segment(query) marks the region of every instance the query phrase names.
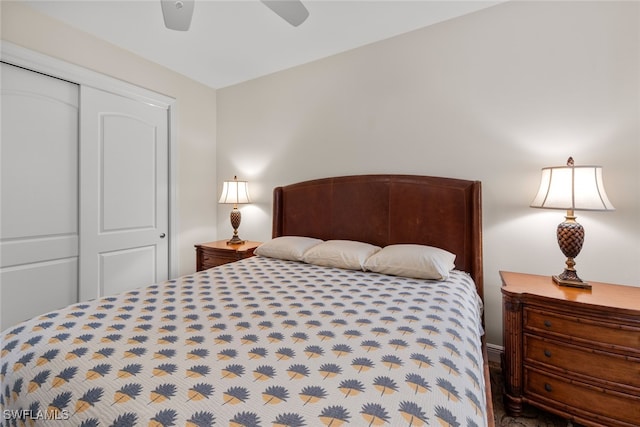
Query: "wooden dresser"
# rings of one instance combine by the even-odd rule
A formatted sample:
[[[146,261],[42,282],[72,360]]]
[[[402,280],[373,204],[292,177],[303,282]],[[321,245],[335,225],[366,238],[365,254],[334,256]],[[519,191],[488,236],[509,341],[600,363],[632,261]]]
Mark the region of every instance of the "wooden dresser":
[[[502,363],[505,380],[505,405],[508,412],[517,416],[522,412],[523,404],[527,403],[565,417],[585,426],[640,427],[640,287],[634,287],[592,282],[592,290],[557,286],[550,277],[509,272],[499,272],[502,278],[504,355]]]
[[[208,269],[227,263],[236,261],[253,256],[255,250],[262,242],[247,241],[239,245],[228,245],[226,240],[219,241],[197,244],[195,245],[196,251],[196,265],[197,271]]]

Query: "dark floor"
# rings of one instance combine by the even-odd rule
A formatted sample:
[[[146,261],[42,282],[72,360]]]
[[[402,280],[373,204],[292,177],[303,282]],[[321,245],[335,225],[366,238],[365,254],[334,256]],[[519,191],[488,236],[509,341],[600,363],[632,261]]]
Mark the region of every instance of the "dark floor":
[[[567,420],[557,416],[535,408],[527,406],[520,417],[511,417],[505,413],[502,397],[503,389],[503,380],[499,364],[495,363],[490,363],[491,384],[495,418],[496,422],[496,427],[565,427],[573,425],[573,427],[581,427],[577,424],[570,424]]]

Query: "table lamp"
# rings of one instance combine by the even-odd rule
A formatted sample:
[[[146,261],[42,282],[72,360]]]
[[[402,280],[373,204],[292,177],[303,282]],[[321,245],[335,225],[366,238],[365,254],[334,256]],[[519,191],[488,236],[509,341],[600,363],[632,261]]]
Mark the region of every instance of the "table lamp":
[[[250,203],[247,181],[238,181],[235,175],[233,181],[224,181],[222,193],[218,203],[225,204],[234,204],[233,208],[230,214],[230,221],[234,230],[232,238],[226,242],[229,245],[241,244],[246,242],[238,237],[238,231],[241,221],[241,213],[238,209],[238,204],[243,204]]]
[[[559,275],[553,276],[553,280],[559,285],[590,289],[591,285],[579,278],[575,268],[575,260],[582,248],[585,234],[583,226],[576,222],[574,211],[580,210],[589,211],[606,211],[615,209],[609,200],[604,189],[601,166],[575,166],[573,158],[569,157],[566,166],[543,167],[540,185],[538,192],[530,206],[536,208],[558,209],[567,210],[565,221],[557,226],[557,239],[561,250],[567,258],[565,270]]]

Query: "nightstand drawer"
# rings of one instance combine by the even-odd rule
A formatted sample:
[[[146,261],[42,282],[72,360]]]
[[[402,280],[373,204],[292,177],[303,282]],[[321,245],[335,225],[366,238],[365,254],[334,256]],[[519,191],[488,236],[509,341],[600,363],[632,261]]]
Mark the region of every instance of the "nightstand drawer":
[[[551,407],[562,409],[567,405],[584,413],[583,416],[607,426],[640,426],[640,397],[614,392],[562,377],[549,375],[539,371],[525,368],[525,381],[527,394],[532,394],[545,401]],[[613,421],[620,421],[620,424]]]
[[[640,329],[629,327],[623,327],[619,325],[582,317],[569,316],[526,307],[524,313],[524,326],[525,330],[539,331],[565,337],[570,341],[576,338],[590,342],[608,349],[616,348],[640,350]]]
[[[202,255],[202,264],[201,268],[203,269],[207,269],[215,267],[228,262],[232,262],[234,260],[229,260],[223,259],[219,257],[210,255],[206,253]]]
[[[204,251],[203,254],[203,263],[214,263],[218,264],[221,262],[231,262],[239,260],[244,258],[238,254],[234,252],[224,253],[215,253],[215,254]]]
[[[203,251],[202,258],[202,265],[203,269],[213,268],[224,264],[234,262],[243,259],[247,257],[253,256],[253,251],[248,252],[243,254],[236,252],[231,252],[225,253],[221,252],[213,254]]]
[[[536,336],[525,334],[524,342],[525,350],[525,363],[535,362],[557,368],[563,371],[584,375],[586,379],[593,378],[594,371],[598,374],[597,379],[602,381],[609,386],[614,386],[608,382],[621,384],[620,389],[631,390],[640,396],[640,359],[628,357],[610,353],[600,352],[584,347],[567,344],[553,340],[549,340]],[[635,391],[630,389],[636,387]]]

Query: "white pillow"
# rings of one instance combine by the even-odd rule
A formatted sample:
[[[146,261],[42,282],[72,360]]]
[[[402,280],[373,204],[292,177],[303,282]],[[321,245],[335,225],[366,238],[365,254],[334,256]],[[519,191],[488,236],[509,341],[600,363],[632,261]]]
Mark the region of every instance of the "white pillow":
[[[329,240],[313,247],[306,252],[303,257],[303,262],[321,266],[335,267],[354,270],[364,270],[364,263],[369,257],[380,250],[382,248],[366,243],[347,240]]]
[[[412,244],[398,244],[387,246],[367,260],[364,266],[366,270],[385,274],[424,279],[445,280],[449,277],[449,273],[454,267],[455,255],[445,250],[439,248],[428,246]]]
[[[273,239],[262,244],[255,249],[254,253],[258,255],[268,257],[294,261],[302,261],[303,254],[310,248],[323,242],[323,240],[314,238],[298,236],[281,236]]]

